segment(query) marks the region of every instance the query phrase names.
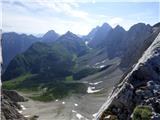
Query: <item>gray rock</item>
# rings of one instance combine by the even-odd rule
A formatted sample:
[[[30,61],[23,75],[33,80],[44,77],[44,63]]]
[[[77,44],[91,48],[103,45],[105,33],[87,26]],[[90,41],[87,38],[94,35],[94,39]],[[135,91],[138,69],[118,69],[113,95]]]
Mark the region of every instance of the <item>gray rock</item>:
[[[14,92],[16,91],[10,91],[2,90],[1,101],[1,119],[4,120],[27,120],[25,117],[18,112],[18,109],[20,109],[20,107],[15,101],[21,100],[22,102],[22,96],[18,96],[19,95]],[[17,97],[17,99],[14,98]],[[11,100],[13,99],[14,101]],[[11,95],[9,96],[7,95]],[[15,94],[16,96],[14,96]],[[11,96],[12,95],[12,98]]]
[[[4,95],[4,97],[7,97],[14,102],[23,102],[27,101],[27,99],[20,95],[17,91],[13,90],[2,90],[2,92]]]
[[[156,114],[156,112],[151,118],[151,120],[160,120],[160,114]]]

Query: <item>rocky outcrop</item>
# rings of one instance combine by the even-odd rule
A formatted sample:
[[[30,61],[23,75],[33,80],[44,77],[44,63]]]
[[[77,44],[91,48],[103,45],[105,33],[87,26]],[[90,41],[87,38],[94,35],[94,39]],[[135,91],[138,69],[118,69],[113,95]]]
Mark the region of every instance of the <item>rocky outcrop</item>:
[[[28,100],[22,96],[15,91],[13,90],[2,90],[2,92],[5,98],[8,98],[14,102],[23,102]]]
[[[4,120],[27,120],[23,115],[18,112],[18,111],[22,109],[20,105],[16,102],[23,102],[27,100],[16,92],[17,91],[2,90],[1,99],[1,119]]]
[[[113,118],[120,120],[128,120],[130,119],[134,109],[139,105],[146,105],[151,107],[152,109],[152,114],[151,119],[155,120],[155,119],[159,118],[160,114],[160,32],[157,37],[147,50],[144,53],[144,54],[132,70],[124,79],[113,91],[109,97],[107,101],[101,108],[96,119],[101,120],[109,120]]]

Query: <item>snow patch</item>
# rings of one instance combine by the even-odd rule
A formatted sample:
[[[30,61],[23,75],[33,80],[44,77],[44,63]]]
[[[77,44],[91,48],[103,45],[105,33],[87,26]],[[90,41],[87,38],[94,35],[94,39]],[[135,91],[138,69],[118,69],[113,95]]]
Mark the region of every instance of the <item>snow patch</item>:
[[[91,116],[96,117],[98,113],[95,113]]]
[[[80,120],[85,117],[83,116],[76,111],[74,110],[71,111],[74,113],[76,113],[76,117]]]
[[[77,107],[79,105],[76,103],[73,105]]]
[[[64,100],[62,103],[63,104],[65,104]]]
[[[20,113],[24,112],[22,110],[18,110],[19,114]]]
[[[29,118],[30,116],[31,115],[26,115],[23,117]]]
[[[101,65],[101,66],[98,67],[101,68],[105,67],[105,65]]]
[[[88,41],[85,41],[85,44],[88,45]]]
[[[20,105],[23,111],[24,110],[27,109],[22,105]]]
[[[76,113],[76,111],[74,110],[71,111],[74,113]]]
[[[91,86],[90,85],[87,90],[87,93],[95,93],[100,91],[104,88],[96,90],[93,90]]]
[[[81,119],[85,117],[80,114],[78,113],[77,112],[76,117],[79,119]]]
[[[54,100],[57,102],[58,102],[58,99]]]
[[[95,66],[96,64],[95,68],[102,68],[106,66],[104,65],[97,65],[101,63],[96,63]]]
[[[106,60],[103,60],[103,61],[95,63],[95,65],[98,65],[106,62]]]

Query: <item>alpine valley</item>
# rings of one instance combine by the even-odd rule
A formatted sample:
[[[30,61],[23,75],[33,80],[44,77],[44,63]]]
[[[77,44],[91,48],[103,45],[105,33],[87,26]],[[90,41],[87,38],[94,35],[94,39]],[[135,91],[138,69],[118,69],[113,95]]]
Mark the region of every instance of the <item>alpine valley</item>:
[[[53,30],[49,31],[41,37],[37,37],[32,35],[20,34],[14,32],[2,33],[2,54],[3,58],[2,71],[2,114],[1,116],[2,120],[83,120],[160,120],[160,22],[152,26],[148,24],[140,23],[135,24],[127,31],[118,24],[114,29],[109,24],[105,23],[102,25],[92,29],[87,36],[79,36],[69,31],[62,35],[58,34]]]

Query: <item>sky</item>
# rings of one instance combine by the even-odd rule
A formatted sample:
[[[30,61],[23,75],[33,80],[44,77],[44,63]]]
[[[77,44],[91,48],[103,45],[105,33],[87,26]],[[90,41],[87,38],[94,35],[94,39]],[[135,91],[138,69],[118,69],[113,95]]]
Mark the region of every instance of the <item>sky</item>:
[[[117,25],[121,25],[123,27],[127,30],[133,25],[137,23],[141,22],[152,25],[160,21],[160,4],[157,0],[153,1],[147,0],[139,2],[135,0],[131,2],[128,2],[124,0],[115,0],[111,2],[106,0],[2,0],[1,4],[1,11],[0,15],[1,19],[1,27],[4,32],[10,32],[12,31],[20,33],[33,34],[38,34],[45,33],[49,30],[55,30],[58,34],[63,34],[69,30],[75,34],[84,35],[88,34],[92,29],[99,25],[100,27],[104,23],[110,24],[113,28]]]

